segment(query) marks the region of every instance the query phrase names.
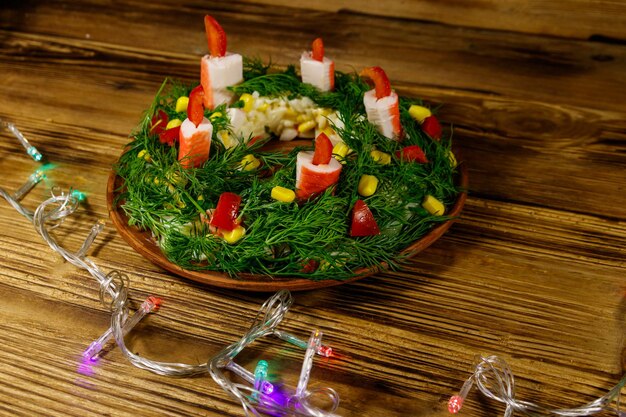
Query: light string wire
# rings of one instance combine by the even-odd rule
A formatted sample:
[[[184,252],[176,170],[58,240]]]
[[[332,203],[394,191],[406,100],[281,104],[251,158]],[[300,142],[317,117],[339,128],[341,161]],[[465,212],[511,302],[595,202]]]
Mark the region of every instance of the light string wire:
[[[466,381],[458,394],[451,397],[448,404],[448,410],[454,414],[459,412],[466,397],[473,385],[476,385],[479,391],[488,398],[506,404],[504,417],[511,417],[516,410],[532,417],[557,416],[566,417],[580,417],[593,415],[603,411],[613,411],[620,417],[626,417],[626,413],[620,409],[621,392],[626,384],[626,375],[611,389],[603,396],[579,407],[558,409],[546,408],[531,402],[515,399],[515,384],[514,375],[506,361],[494,355],[486,357],[478,356],[476,365],[473,373]]]
[[[261,411],[282,415],[288,414],[299,417],[333,417],[339,403],[339,395],[331,388],[307,389],[313,358],[316,354],[327,357],[332,356],[332,347],[321,345],[321,333],[317,330],[308,343],[297,392],[291,395],[287,404],[281,404],[267,395],[269,388],[261,392],[254,387],[274,387],[267,381],[258,381],[243,368],[237,365],[231,360],[248,345],[260,337],[272,334],[294,301],[289,291],[281,290],[263,304],[250,329],[239,341],[228,346],[205,364],[194,365],[153,361],[134,354],[125,345],[124,336],[132,326],[125,326],[132,321],[137,322],[150,311],[155,311],[157,297],[149,297],[137,313],[128,321],[129,303],[128,297],[129,279],[127,275],[117,270],[111,270],[107,275],[85,254],[105,225],[101,219],[93,225],[89,234],[77,252],[73,253],[63,248],[49,232],[63,223],[65,219],[76,211],[82,198],[70,189],[68,194],[53,186],[50,197],[40,204],[34,213],[23,206],[19,200],[46,176],[38,169],[19,190],[12,194],[0,188],[0,195],[19,213],[31,221],[46,243],[72,265],[84,269],[97,280],[100,286],[99,297],[103,305],[111,311],[111,327],[96,342],[107,340],[111,332],[123,355],[135,366],[163,376],[189,377],[209,372],[219,385],[242,404],[246,416],[260,414],[242,393],[249,392]],[[35,161],[40,161],[43,157],[21,134],[13,124],[8,124],[0,120],[16,137]],[[222,372],[221,367],[244,373],[244,379],[253,382],[253,386],[231,383]],[[319,395],[325,395],[331,403],[330,411],[325,411],[310,404],[310,399]],[[289,333],[276,331],[276,337],[300,347],[306,343]],[[86,352],[96,347],[93,342]]]
[[[316,353],[323,356],[319,351],[321,344],[321,333],[316,331],[307,345],[305,356],[297,390],[288,390],[288,399],[287,404],[282,404],[264,389],[255,389],[255,383],[251,386],[232,382],[225,376],[224,369],[234,371],[240,367],[234,363],[235,357],[247,346],[262,337],[270,335],[276,336],[276,329],[293,303],[293,299],[289,291],[281,290],[268,299],[261,307],[247,333],[238,341],[226,347],[211,359],[208,366],[209,372],[217,384],[221,386],[231,397],[240,402],[246,416],[261,416],[259,410],[273,415],[286,412],[290,415],[300,417],[333,417],[339,403],[339,397],[334,389],[325,387],[307,390],[313,358]],[[330,409],[327,411],[311,405],[311,399],[324,395],[330,401]],[[239,375],[246,379],[251,378],[244,375]]]

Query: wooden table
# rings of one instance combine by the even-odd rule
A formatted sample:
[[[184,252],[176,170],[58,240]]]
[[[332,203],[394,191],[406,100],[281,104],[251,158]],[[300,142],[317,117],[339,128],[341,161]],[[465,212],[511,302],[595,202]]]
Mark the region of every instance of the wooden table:
[[[421,97],[441,107],[441,119],[452,124],[470,174],[470,194],[462,218],[441,240],[396,272],[381,273],[350,285],[294,294],[296,301],[283,327],[306,338],[312,328],[320,328],[343,357],[315,363],[313,384],[333,387],[341,394],[341,416],[447,416],[446,403],[472,371],[475,354],[496,354],[509,361],[518,379],[518,398],[558,407],[574,406],[598,397],[615,384],[623,371],[626,260],[626,5],[607,1],[531,2],[521,0],[469,2],[391,1],[366,2],[321,0],[297,6],[286,0],[187,2],[177,7],[164,0],[7,1],[0,12],[0,118],[13,121],[56,166],[45,185],[73,186],[89,194],[86,206],[55,233],[64,246],[77,249],[95,220],[106,217],[105,186],[110,169],[165,76],[197,80],[199,57],[206,52],[202,18],[207,12],[219,19],[229,36],[229,49],[284,65],[295,62],[314,37],[322,36],[340,71],[380,64],[401,94]],[[135,368],[113,346],[96,366],[81,369],[79,354],[108,327],[110,315],[98,301],[98,286],[87,273],[68,264],[48,248],[25,218],[0,201],[0,413],[4,415],[115,415],[241,416],[244,412],[207,376],[183,379],[166,378]],[[89,255],[106,271],[118,267],[131,276],[131,298],[137,303],[150,293],[165,298],[165,306],[126,338],[133,351],[150,358],[199,364],[243,334],[267,294],[246,293],[200,286],[159,269],[131,250],[109,224]],[[0,135],[0,186],[15,191],[37,167],[5,130]],[[303,353],[271,340],[257,343],[239,357],[249,370],[259,358],[268,358],[286,378],[296,379]],[[502,413],[502,406],[472,391],[461,416],[493,416]],[[23,202],[32,209],[49,194],[49,187],[39,185]]]

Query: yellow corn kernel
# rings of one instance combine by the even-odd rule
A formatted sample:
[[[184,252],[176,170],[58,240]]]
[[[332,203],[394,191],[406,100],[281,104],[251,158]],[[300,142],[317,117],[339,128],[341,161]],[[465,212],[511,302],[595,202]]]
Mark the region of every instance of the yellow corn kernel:
[[[369,153],[374,161],[374,162],[378,163],[382,165],[387,165],[391,163],[391,156],[387,153],[376,150],[374,150]]]
[[[186,112],[187,110],[189,99],[187,96],[182,96],[177,99],[175,109],[176,112]]]
[[[285,117],[290,117],[294,118],[297,116],[297,112],[293,109],[294,108],[288,107],[284,114]]]
[[[137,156],[138,158],[146,160],[148,162],[152,162],[152,159],[149,153],[144,149],[139,152]]]
[[[182,125],[182,121],[179,119],[173,119],[169,121],[166,126],[166,130],[169,129],[177,127],[181,125]]]
[[[449,150],[447,155],[449,160],[452,167],[455,168],[457,167],[458,163],[455,156],[451,150]]]
[[[265,112],[268,108],[269,107],[268,103],[263,103],[265,104],[260,105],[256,110],[260,112]]]
[[[430,116],[432,115],[431,111],[427,108],[422,106],[416,105],[411,105],[409,109],[409,114],[417,121],[421,124],[424,120],[425,118]]]
[[[241,226],[237,226],[231,231],[227,231],[220,229],[219,230],[219,231],[226,242],[230,244],[233,244],[239,241],[239,240],[245,236],[246,230],[245,228]]]
[[[316,124],[316,122],[312,120],[310,120],[300,124],[297,129],[299,133],[304,133],[309,131],[315,128]]]
[[[349,153],[350,149],[345,143],[341,142],[339,142],[333,147],[332,154],[337,157],[336,158],[338,161],[343,162],[345,156]]]
[[[212,121],[223,116],[223,115],[220,111],[212,113],[209,117],[209,120]]]
[[[182,209],[186,207],[186,205],[178,195],[175,196],[176,206]]]
[[[321,108],[320,110],[319,108],[319,113],[323,116],[329,116],[332,111],[332,109],[325,108]]]
[[[199,195],[197,198],[198,201],[204,201],[204,199],[203,195]]]
[[[296,118],[296,122],[301,123],[311,120],[311,117],[310,117],[305,114],[299,114]]]
[[[358,192],[361,196],[366,197],[373,195],[376,191],[378,185],[378,181],[377,177],[370,175],[365,174],[361,176],[358,186]]]
[[[244,102],[244,107],[241,109],[246,112],[250,112],[253,108],[254,101],[254,97],[251,94],[245,93],[241,95],[239,99]]]
[[[171,171],[173,172],[167,172],[166,177],[172,184],[180,186],[185,186],[187,183],[187,178],[175,171]]]
[[[261,165],[261,163],[255,156],[251,154],[246,154],[241,161],[241,165],[242,169],[248,171],[256,169]]]
[[[161,182],[159,178],[157,177],[155,177],[154,180],[154,184],[159,185]]]
[[[228,149],[232,148],[236,143],[235,142],[231,137],[228,131],[227,130],[223,130],[219,132],[218,131],[218,136],[222,142],[224,146]]]
[[[271,197],[276,200],[282,202],[289,203],[293,202],[296,196],[294,191],[291,190],[284,187],[278,186],[274,186],[271,191]]]
[[[442,202],[437,199],[431,195],[427,195],[424,199],[422,203],[422,207],[427,210],[430,214],[437,215],[443,215],[445,212],[445,208]]]

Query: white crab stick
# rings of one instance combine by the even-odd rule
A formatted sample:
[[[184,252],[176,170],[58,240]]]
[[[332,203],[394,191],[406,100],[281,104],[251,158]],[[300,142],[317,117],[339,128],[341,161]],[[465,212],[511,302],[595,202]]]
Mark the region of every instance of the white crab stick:
[[[375,89],[367,91],[364,95],[364,105],[366,110],[368,121],[376,126],[381,134],[386,137],[393,140],[398,140],[401,135],[401,130],[398,95],[393,90],[390,95],[377,100]]]
[[[242,55],[234,53],[227,53],[222,57],[216,57],[209,55],[205,55],[201,61],[201,81],[204,91],[204,105],[206,109],[212,109],[221,104],[231,104],[234,94],[226,89],[227,87],[235,85],[243,81],[243,72]]]
[[[343,166],[334,158],[331,158],[328,164],[322,164],[316,165],[312,163],[314,152],[302,151],[297,154],[296,169],[296,193],[299,199],[306,199],[313,195],[323,192],[327,188],[337,183]]]
[[[300,69],[303,83],[307,83],[313,85],[322,91],[330,91],[334,89],[334,61],[326,57],[324,57],[322,61],[314,60],[311,52],[305,52],[301,55],[300,64]]]

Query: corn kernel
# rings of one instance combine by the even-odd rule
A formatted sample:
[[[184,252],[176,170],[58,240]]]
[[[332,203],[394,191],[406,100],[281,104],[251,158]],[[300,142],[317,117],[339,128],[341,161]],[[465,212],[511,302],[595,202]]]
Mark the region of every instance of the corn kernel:
[[[378,181],[377,177],[370,175],[365,174],[361,176],[358,186],[358,192],[361,196],[366,197],[373,195],[376,191],[378,185]]]
[[[338,161],[343,162],[345,156],[349,153],[350,149],[345,143],[341,142],[338,142],[333,148],[332,153],[336,158]]]
[[[166,130],[169,129],[177,127],[182,125],[182,121],[179,119],[173,119],[169,121],[166,126]]]
[[[431,195],[427,195],[424,199],[422,203],[422,207],[427,210],[430,214],[437,215],[443,215],[445,212],[445,208],[442,202],[437,199]]]
[[[152,159],[149,153],[144,149],[139,152],[137,156],[138,158],[146,160],[148,162],[152,162]]]
[[[374,150],[369,153],[374,161],[374,162],[378,163],[382,165],[387,165],[391,163],[391,156],[387,153],[376,150]]]
[[[293,202],[296,196],[294,191],[291,190],[284,187],[278,186],[274,186],[271,191],[271,197],[276,200],[282,202],[289,203]]]
[[[248,171],[256,169],[261,165],[261,163],[254,155],[250,154],[246,155],[245,155],[241,161],[241,165],[242,169]]]
[[[312,120],[311,119],[311,118],[305,114],[299,114],[296,118],[296,122],[301,123]]]
[[[244,102],[244,106],[242,109],[243,111],[248,112],[252,110],[253,108],[254,100],[253,96],[247,93],[245,93],[241,95],[239,99]]]
[[[261,105],[256,109],[259,112],[263,113],[264,112],[268,109],[269,106],[268,103],[265,103]]]
[[[224,130],[223,130],[219,132],[218,131],[218,136],[222,142],[224,146],[228,149],[232,148],[237,143],[231,137],[228,131]]]
[[[159,185],[161,181],[160,180],[158,177],[155,177],[154,180],[154,184]]]
[[[204,199],[203,195],[199,195],[197,198],[198,201],[204,201]]]
[[[233,244],[239,241],[239,240],[245,236],[246,230],[245,228],[241,226],[237,226],[231,231],[227,231],[220,229],[219,230],[219,231],[226,242],[230,244]]]
[[[212,121],[223,116],[223,115],[220,111],[212,113],[209,117],[209,120]]]
[[[457,167],[458,163],[455,156],[451,150],[449,150],[447,155],[449,160],[452,167],[455,168]]]
[[[417,121],[421,124],[424,120],[425,118],[430,116],[432,115],[431,111],[427,108],[422,106],[416,105],[411,105],[409,109],[409,114]]]
[[[316,124],[316,122],[312,120],[310,120],[300,124],[297,129],[299,133],[304,133],[309,131],[315,128]]]
[[[186,112],[187,110],[189,99],[187,96],[182,96],[177,99],[175,109],[176,112]]]
[[[293,109],[294,108],[288,107],[284,114],[285,117],[290,117],[294,118],[297,116],[297,112]]]

